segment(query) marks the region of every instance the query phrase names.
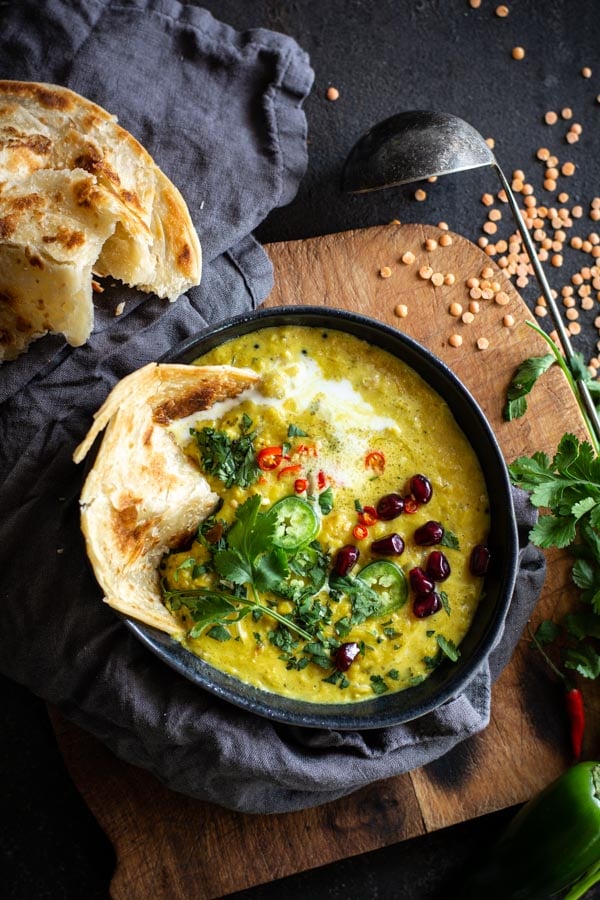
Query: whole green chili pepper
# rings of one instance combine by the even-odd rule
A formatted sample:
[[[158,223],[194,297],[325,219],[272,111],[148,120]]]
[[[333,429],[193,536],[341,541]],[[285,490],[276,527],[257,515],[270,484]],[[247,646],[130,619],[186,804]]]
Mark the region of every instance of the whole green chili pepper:
[[[556,893],[572,886],[567,900],[576,900],[600,879],[600,762],[581,762],[566,771],[534,798],[525,804],[508,826],[486,860],[470,880],[466,897],[490,900],[547,900]]]

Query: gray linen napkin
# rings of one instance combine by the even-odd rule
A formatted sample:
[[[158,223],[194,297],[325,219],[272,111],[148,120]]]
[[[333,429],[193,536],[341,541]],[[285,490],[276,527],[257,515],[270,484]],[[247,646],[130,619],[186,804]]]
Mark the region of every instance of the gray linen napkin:
[[[96,330],[85,348],[71,349],[57,336],[36,342],[25,356],[0,368],[0,552],[2,627],[0,634],[0,669],[55,705],[70,719],[96,735],[124,760],[148,769],[172,789],[237,810],[264,813],[306,808],[343,796],[368,783],[398,774],[436,759],[489,723],[491,681],[506,663],[539,594],[544,575],[543,556],[525,543],[533,511],[522,493],[516,495],[524,540],[517,586],[501,642],[462,696],[414,723],[372,732],[327,732],[281,726],[235,708],[192,685],[155,658],[104,603],[86,562],[79,526],[78,498],[82,473],[71,461],[72,452],[87,430],[92,416],[116,380],[211,323],[259,305],[272,287],[269,260],[250,234],[271,208],[291,200],[306,163],[306,128],[301,106],[313,78],[307,57],[291,39],[259,29],[240,35],[196,7],[169,0],[124,0],[120,2],[50,0],[0,5],[0,77],[64,83],[103,105],[141,140],[186,196],[204,247],[203,285],[171,305],[115,287],[96,298]],[[116,320],[113,309],[126,299],[126,312]]]

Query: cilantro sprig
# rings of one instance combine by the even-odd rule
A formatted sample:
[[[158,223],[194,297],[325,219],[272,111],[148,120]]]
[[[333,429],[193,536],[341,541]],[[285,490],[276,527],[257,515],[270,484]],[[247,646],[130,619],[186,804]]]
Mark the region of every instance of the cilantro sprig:
[[[509,387],[505,417],[510,420],[523,415],[527,408],[526,398],[538,379],[555,363],[559,365],[577,401],[589,435],[589,440],[579,440],[572,432],[564,434],[552,459],[547,454],[540,452],[518,458],[509,467],[511,482],[529,492],[532,504],[542,511],[529,536],[533,543],[542,548],[567,548],[575,560],[572,570],[572,579],[579,590],[583,611],[567,615],[560,624],[547,619],[541,623],[536,634],[537,641],[558,645],[564,668],[569,669],[588,679],[600,678],[600,654],[597,649],[600,631],[600,448],[596,434],[583,407],[576,381],[584,382],[592,398],[600,398],[600,384],[591,378],[580,353],[566,361],[553,340],[535,324],[529,323],[551,347],[552,353],[527,360],[519,367]]]
[[[163,582],[163,597],[169,605],[186,604],[195,623],[189,636],[196,637],[210,624],[231,624],[239,620],[252,611],[260,612],[274,619],[307,641],[313,641],[313,635],[289,618],[261,601],[260,592],[274,592],[289,572],[286,552],[274,545],[275,521],[271,515],[260,513],[261,497],[256,494],[247,499],[237,510],[236,520],[229,530],[225,547],[221,546],[213,553],[212,563],[217,573],[229,584],[247,589],[244,595],[237,595],[231,591],[200,587],[183,591],[172,591]]]

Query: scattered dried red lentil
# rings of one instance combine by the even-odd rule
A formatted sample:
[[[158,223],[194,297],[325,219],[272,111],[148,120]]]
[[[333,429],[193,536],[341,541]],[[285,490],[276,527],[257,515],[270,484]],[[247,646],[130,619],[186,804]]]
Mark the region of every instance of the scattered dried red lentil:
[[[463,337],[459,334],[452,334],[449,339],[449,343],[452,347],[457,348],[461,347],[463,342]]]
[[[525,49],[519,46],[515,46],[511,51],[511,55],[514,60],[520,60],[524,59],[525,55]]]
[[[326,96],[327,100],[331,101],[335,101],[339,98],[340,94],[338,89],[333,86],[329,86],[326,92]]]
[[[414,263],[416,257],[411,251],[407,251],[402,255],[401,260],[402,262],[407,265]]]
[[[414,199],[418,201],[418,202],[422,202],[426,199],[427,195],[425,191],[422,189],[417,189],[414,194]]]
[[[489,341],[488,339],[484,337],[480,337],[477,341],[476,343],[479,350],[484,350],[488,349],[489,345]]]
[[[404,304],[397,304],[394,311],[396,316],[400,318],[405,318],[408,314],[408,307]]]
[[[386,279],[392,276],[392,270],[389,266],[384,266],[379,270],[379,274],[381,278]]]

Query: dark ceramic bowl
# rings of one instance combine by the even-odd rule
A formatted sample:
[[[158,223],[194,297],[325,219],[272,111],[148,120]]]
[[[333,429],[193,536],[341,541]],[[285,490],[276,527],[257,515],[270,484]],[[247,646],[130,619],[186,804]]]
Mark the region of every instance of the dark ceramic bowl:
[[[315,307],[291,307],[264,310],[235,318],[187,340],[168,353],[160,362],[190,363],[202,354],[229,339],[267,326],[298,325],[339,330],[356,336],[391,353],[414,369],[447,403],[475,451],[485,475],[491,510],[490,546],[492,562],[484,584],[485,598],[480,604],[470,629],[460,645],[461,655],[457,663],[444,662],[421,684],[401,691],[350,704],[319,704],[294,700],[257,689],[211,667],[165,634],[130,619],[125,620],[134,634],[161,659],[200,687],[246,710],[277,721],[299,726],[344,730],[381,728],[415,719],[458,697],[484,662],[501,633],[513,590],[516,572],[518,541],[510,485],[505,463],[494,436],[480,408],[451,370],[424,348],[403,334],[374,320],[341,310]]]

